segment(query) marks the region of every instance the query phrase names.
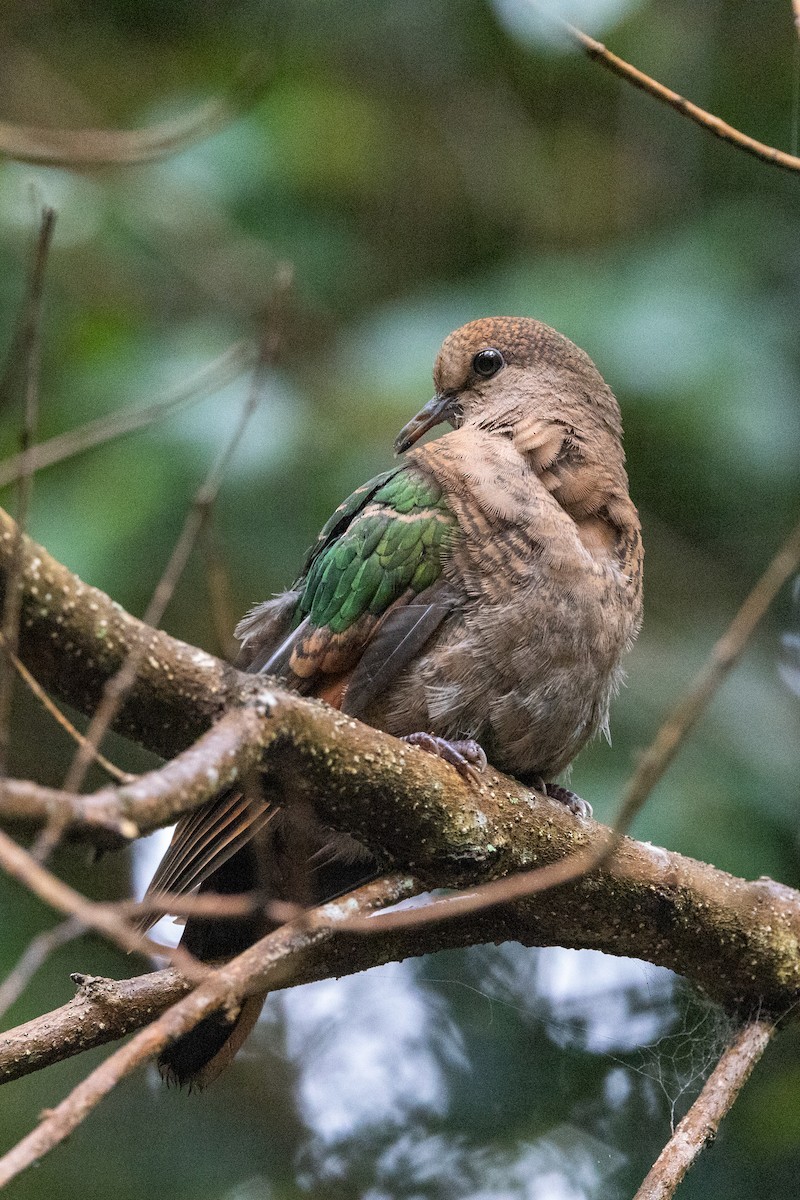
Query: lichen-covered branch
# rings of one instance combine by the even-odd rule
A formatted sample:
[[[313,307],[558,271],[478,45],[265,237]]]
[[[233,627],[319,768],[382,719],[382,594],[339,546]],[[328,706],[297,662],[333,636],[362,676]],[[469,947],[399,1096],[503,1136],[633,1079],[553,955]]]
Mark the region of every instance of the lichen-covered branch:
[[[236,1011],[247,996],[282,983],[291,975],[293,964],[309,950],[323,946],[350,915],[372,912],[412,895],[416,889],[413,881],[396,874],[376,881],[309,912],[268,935],[223,966],[211,972],[201,984],[146,1027],[83,1080],[58,1106],[43,1113],[38,1127],[0,1158],[0,1183],[2,1187],[66,1138],[121,1079],[141,1064],[159,1053],[170,1043],[193,1028],[209,1014],[223,1007]]]
[[[251,707],[233,709],[188,749],[159,768],[119,786],[106,787],[88,796],[51,788],[26,780],[0,779],[0,827],[32,832],[55,822],[63,836],[107,849],[117,848],[160,827],[174,822],[180,815],[213,799],[216,795],[240,781],[261,761],[264,747],[276,734],[266,717],[275,701],[266,687]]]
[[[311,804],[322,821],[361,840],[383,861],[413,873],[425,886],[467,887],[551,863],[602,844],[610,832],[488,768],[479,788],[464,782],[450,766],[325,706],[239,673],[211,657],[157,631],[148,631],[149,651],[117,725],[152,748],[170,756],[194,748],[153,776],[147,789],[128,784],[84,800],[101,806],[106,824],[117,816],[147,829],[204,800],[205,792],[181,785],[184,770],[197,781],[204,770],[231,771],[237,764],[223,752],[234,727],[249,723],[258,765],[288,803],[299,800]],[[603,866],[552,891],[473,912],[438,926],[391,933],[382,947],[362,934],[348,934],[348,952],[363,968],[377,962],[454,945],[513,940],[526,944],[588,947],[646,959],[687,975],[720,1001],[748,1010],[760,1004],[775,1014],[789,1009],[800,996],[800,893],[765,880],[751,883],[682,856],[625,839]],[[141,625],[100,592],[87,587],[39,548],[24,542],[21,656],[44,684],[87,711],[140,633]],[[5,516],[0,524],[0,579],[14,542],[13,522]],[[210,735],[211,726],[231,709],[249,716],[228,718]],[[342,969],[331,951],[329,974]],[[82,823],[75,819],[71,831],[77,837]]]

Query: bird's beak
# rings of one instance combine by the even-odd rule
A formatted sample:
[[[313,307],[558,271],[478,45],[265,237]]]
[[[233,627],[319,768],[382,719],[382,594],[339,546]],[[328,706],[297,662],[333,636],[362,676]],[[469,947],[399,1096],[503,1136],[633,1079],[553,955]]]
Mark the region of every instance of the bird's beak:
[[[445,421],[452,421],[458,410],[458,400],[456,395],[451,393],[442,393],[434,396],[404,427],[400,432],[395,442],[394,447],[396,453],[401,454],[406,451],[424,435],[427,431]]]

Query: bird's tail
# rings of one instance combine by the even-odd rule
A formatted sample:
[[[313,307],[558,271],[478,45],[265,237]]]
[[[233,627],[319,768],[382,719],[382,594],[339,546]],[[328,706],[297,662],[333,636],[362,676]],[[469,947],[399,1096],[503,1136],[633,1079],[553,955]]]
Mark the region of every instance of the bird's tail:
[[[160,1073],[168,1083],[202,1089],[215,1080],[230,1063],[256,1024],[266,998],[266,992],[247,997],[236,1014],[228,1015],[224,1010],[212,1014],[164,1050],[158,1061]],[[227,960],[247,948],[275,926],[261,910],[242,918],[211,919],[192,917],[187,920],[181,945],[201,961],[213,963]],[[226,895],[262,891],[263,882],[260,859],[262,852],[267,852],[263,837],[257,835],[222,864],[201,886],[200,891]]]
[[[278,926],[267,911],[269,899],[305,905],[322,903],[372,877],[376,866],[365,850],[349,839],[335,838],[299,809],[279,810],[276,805],[248,824],[235,798],[228,793],[180,826],[151,886],[151,892],[195,891],[227,895],[249,893],[259,898],[259,903],[247,916],[232,918],[189,917],[180,944],[202,962],[219,963],[234,957]],[[236,1013],[215,1012],[165,1049],[158,1062],[162,1077],[169,1082],[202,1090],[229,1065],[257,1022],[266,997],[266,992],[247,997]]]
[[[158,1068],[163,1079],[169,1084],[201,1090],[216,1080],[232,1061],[257,1023],[268,993],[260,993],[246,999],[234,1018],[227,1018],[221,1013],[214,1013],[166,1049],[158,1059]]]

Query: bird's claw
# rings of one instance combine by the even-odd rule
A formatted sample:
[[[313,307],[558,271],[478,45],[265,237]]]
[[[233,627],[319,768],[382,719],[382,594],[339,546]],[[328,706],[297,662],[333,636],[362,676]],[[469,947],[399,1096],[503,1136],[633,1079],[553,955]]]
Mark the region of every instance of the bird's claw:
[[[587,819],[592,817],[592,806],[585,800],[569,789],[557,784],[545,783],[542,789],[547,796],[563,804],[576,816]]]
[[[452,741],[424,732],[416,732],[400,738],[406,743],[417,747],[440,758],[454,767],[463,778],[475,784],[480,783],[480,772],[484,770],[487,764],[486,755],[481,746],[473,739]]]

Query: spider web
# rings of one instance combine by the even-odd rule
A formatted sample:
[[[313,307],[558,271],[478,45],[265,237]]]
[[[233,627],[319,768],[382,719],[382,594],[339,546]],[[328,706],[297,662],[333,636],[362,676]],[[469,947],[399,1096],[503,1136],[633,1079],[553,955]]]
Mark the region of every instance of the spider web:
[[[622,1066],[651,1081],[657,1093],[662,1095],[668,1107],[672,1134],[678,1122],[688,1109],[727,1045],[736,1026],[734,1019],[721,1008],[686,985],[675,992],[676,1027],[651,1045],[642,1047],[625,1060],[613,1058]]]

